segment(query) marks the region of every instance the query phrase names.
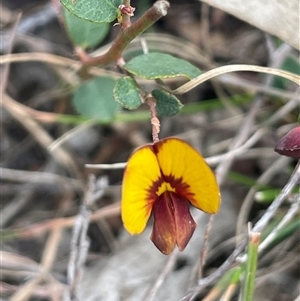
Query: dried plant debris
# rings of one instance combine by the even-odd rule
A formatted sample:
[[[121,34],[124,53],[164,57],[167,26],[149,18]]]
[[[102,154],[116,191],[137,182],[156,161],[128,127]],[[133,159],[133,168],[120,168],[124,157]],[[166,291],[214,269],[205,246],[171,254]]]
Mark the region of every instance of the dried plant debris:
[[[2,114],[1,119],[0,167],[1,185],[0,221],[1,231],[1,299],[6,300],[40,300],[171,301],[206,300],[215,295],[217,300],[238,300],[239,289],[242,285],[247,261],[247,242],[249,233],[260,233],[261,241],[257,249],[258,261],[255,276],[249,283],[255,283],[254,301],[295,300],[299,294],[299,234],[300,128],[298,122],[299,106],[299,64],[293,39],[281,35],[293,26],[295,11],[291,13],[294,1],[284,7],[287,12],[273,24],[276,8],[271,0],[264,2],[265,8],[260,15],[260,24],[250,21],[253,12],[236,5],[234,16],[198,0],[161,1],[146,14],[159,19],[151,29],[131,41],[120,56],[110,57],[108,65],[88,66],[94,57],[105,55],[113,43],[117,53],[133,37],[134,25],[154,1],[88,0],[63,0],[70,5],[111,3],[109,12],[114,21],[103,26],[79,19],[72,15],[65,24],[60,1],[6,1],[1,2],[2,16],[0,23],[3,37],[0,49]],[[152,238],[165,254],[156,249],[150,239],[153,227],[157,230]],[[276,31],[283,41],[269,34],[275,33],[262,26],[261,22]],[[163,200],[167,216],[161,213],[157,200]],[[171,228],[171,242],[165,240]],[[277,70],[272,74],[260,73],[267,70]],[[249,67],[243,71],[234,64]],[[141,150],[147,150],[147,156],[141,156]],[[83,36],[76,38],[76,30]],[[96,33],[101,26],[101,37]],[[124,209],[124,200],[129,207]]]

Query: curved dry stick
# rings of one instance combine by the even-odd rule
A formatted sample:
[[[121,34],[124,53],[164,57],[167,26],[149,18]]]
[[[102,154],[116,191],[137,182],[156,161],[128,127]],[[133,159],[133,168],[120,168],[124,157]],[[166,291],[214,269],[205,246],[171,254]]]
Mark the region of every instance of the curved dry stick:
[[[285,78],[300,85],[300,76],[283,70],[273,68],[257,66],[253,65],[229,65],[227,66],[223,66],[215,68],[200,75],[178,88],[170,92],[177,94],[183,94],[189,91],[197,86],[202,83],[210,79],[223,74],[232,72],[241,71],[259,72],[264,73],[275,75]]]
[[[81,62],[60,56],[48,53],[38,52],[32,52],[28,53],[22,53],[12,54],[2,55],[0,58],[0,65],[4,64],[20,62],[29,61],[43,61],[43,62],[52,64],[60,66],[69,67],[76,69],[77,66],[78,70],[82,65]]]
[[[74,71],[78,71],[82,66],[82,62],[56,55],[50,53],[34,52],[29,53],[21,53],[4,55],[0,56],[0,65],[11,63],[15,63],[27,61],[37,61],[47,63],[54,65],[73,69]],[[120,76],[117,72],[110,71],[96,67],[92,67],[88,70],[90,74],[99,76],[104,75],[108,75],[116,78]]]

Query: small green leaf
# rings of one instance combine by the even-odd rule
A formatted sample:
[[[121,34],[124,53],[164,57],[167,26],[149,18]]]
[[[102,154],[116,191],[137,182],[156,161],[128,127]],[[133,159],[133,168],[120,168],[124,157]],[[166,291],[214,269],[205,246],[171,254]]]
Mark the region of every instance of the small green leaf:
[[[131,77],[127,76],[126,77],[122,77],[117,79],[116,82],[113,92],[114,97],[116,101],[122,105],[124,107],[131,110],[136,109],[140,106],[142,102],[140,96],[138,87],[137,87],[135,82]]]
[[[156,89],[151,92],[151,93],[154,98],[155,98],[156,102],[156,110],[158,115],[161,116],[172,116],[178,114],[181,109],[183,106],[181,102],[173,95],[165,91]]]
[[[76,109],[79,113],[92,119],[104,121],[109,121],[113,119],[115,115],[119,108],[119,104],[114,101],[113,94],[113,89],[115,84],[115,80],[109,77],[97,77],[80,86],[76,91],[73,98],[73,103]]]
[[[179,76],[183,76],[191,79],[199,75],[200,75],[201,71],[197,68],[188,62],[184,60],[176,58],[168,54],[153,52],[154,53],[143,54],[135,57],[128,62],[124,67],[128,71],[133,74],[140,77],[148,79],[157,79],[170,78]]]
[[[116,19],[118,11],[118,7],[122,2],[122,0],[61,0],[61,3],[73,14],[82,19],[90,21],[94,23],[109,23]]]
[[[64,8],[63,10],[66,28],[69,37],[75,45],[81,46],[83,49],[90,48],[95,46],[104,39],[108,31],[109,27],[108,23],[96,24],[91,22],[83,19],[79,18]]]

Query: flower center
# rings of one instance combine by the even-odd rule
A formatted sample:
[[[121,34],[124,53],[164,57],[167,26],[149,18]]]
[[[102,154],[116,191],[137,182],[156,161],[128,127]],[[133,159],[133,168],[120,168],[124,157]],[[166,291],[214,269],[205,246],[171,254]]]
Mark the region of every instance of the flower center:
[[[158,188],[156,192],[156,193],[158,197],[163,193],[167,191],[174,192],[176,192],[175,188],[172,187],[170,183],[164,182],[162,182],[162,183]]]

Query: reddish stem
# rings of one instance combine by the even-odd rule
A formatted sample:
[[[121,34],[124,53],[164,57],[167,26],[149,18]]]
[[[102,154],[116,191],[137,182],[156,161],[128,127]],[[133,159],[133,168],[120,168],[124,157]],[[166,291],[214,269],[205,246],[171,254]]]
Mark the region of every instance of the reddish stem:
[[[129,27],[120,32],[112,46],[108,51],[108,52],[101,56],[91,58],[87,61],[83,62],[84,67],[99,65],[106,65],[114,61],[117,61],[121,57],[124,50],[134,38],[135,38],[147,29],[163,16],[167,15],[167,10],[170,5],[168,1],[160,0],[155,2],[152,7],[148,10],[135,22]]]
[[[129,27],[131,26],[131,20],[130,18],[135,15],[134,14],[135,8],[130,6],[130,0],[124,0],[122,5],[119,6],[120,11],[122,15],[121,20],[117,20],[119,21],[121,26],[121,30],[123,31]]]
[[[154,98],[153,98],[151,94],[150,94],[146,97],[145,102],[149,105],[150,111],[151,120],[152,130],[152,134],[153,142],[155,143],[159,141],[159,137],[158,135],[160,131],[160,122],[158,118],[157,119],[156,106],[156,102]]]

